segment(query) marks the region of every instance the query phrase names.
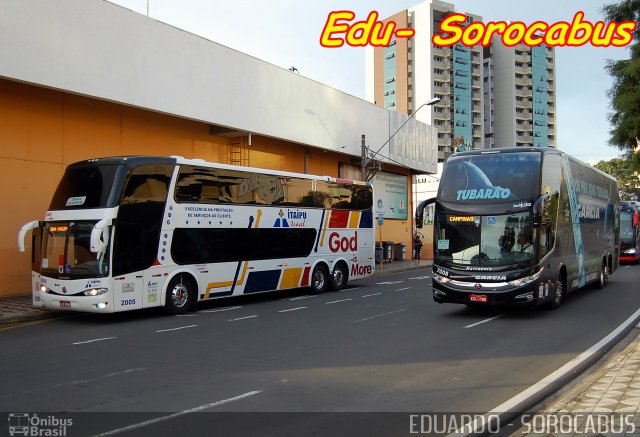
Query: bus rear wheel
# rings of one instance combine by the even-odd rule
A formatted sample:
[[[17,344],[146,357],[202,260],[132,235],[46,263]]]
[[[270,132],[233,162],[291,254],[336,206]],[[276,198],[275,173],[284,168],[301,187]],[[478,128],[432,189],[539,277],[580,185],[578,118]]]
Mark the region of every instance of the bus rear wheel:
[[[348,281],[348,273],[347,269],[345,265],[339,262],[334,268],[330,278],[329,284],[329,288],[333,291],[338,291],[343,289],[346,285]]]
[[[196,293],[195,286],[190,278],[185,275],[179,275],[171,280],[167,288],[165,306],[165,311],[170,314],[177,315],[186,313],[195,307]]]
[[[311,278],[311,284],[310,286],[312,294],[319,294],[325,292],[328,287],[329,281],[329,277],[328,270],[323,264],[319,264],[314,267]]]

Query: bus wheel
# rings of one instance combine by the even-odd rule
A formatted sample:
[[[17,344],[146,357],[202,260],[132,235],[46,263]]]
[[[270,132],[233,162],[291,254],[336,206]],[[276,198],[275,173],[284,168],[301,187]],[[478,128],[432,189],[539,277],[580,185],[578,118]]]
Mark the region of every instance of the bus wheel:
[[[310,287],[313,294],[318,294],[323,293],[327,289],[329,282],[329,276],[327,268],[322,264],[318,264],[314,269],[311,278],[311,283]]]
[[[596,285],[598,289],[602,289],[607,285],[608,281],[608,266],[603,261],[603,263],[600,270],[598,281]]]
[[[185,275],[178,275],[170,281],[167,290],[165,306],[165,311],[170,314],[174,315],[183,314],[191,310],[195,306],[196,292],[195,287],[190,279]]]
[[[346,266],[342,263],[338,263],[334,268],[330,278],[329,284],[329,288],[333,291],[337,291],[341,290],[346,286],[348,279],[348,274]]]
[[[556,288],[554,296],[552,301],[548,305],[548,309],[556,309],[562,304],[564,297],[565,290],[564,289],[564,282],[562,277],[559,277],[556,282]]]

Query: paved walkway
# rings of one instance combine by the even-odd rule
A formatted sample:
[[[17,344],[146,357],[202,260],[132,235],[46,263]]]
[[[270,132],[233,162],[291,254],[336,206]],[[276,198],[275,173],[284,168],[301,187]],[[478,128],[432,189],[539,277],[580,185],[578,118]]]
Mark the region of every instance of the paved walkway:
[[[551,405],[530,416],[523,418],[524,427],[511,434],[530,437],[547,436],[594,436],[598,435],[613,436],[640,436],[640,324],[627,335],[627,342],[631,337],[632,341],[623,349],[612,353],[608,359],[598,363],[572,383],[570,388]]]

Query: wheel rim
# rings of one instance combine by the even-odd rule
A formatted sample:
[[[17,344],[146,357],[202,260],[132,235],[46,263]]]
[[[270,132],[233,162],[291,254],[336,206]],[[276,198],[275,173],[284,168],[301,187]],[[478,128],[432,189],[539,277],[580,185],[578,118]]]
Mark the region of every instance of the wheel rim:
[[[188,291],[187,287],[183,284],[179,283],[172,289],[171,293],[171,297],[173,305],[178,308],[182,308],[187,304],[188,300]]]
[[[325,284],[325,276],[322,270],[321,269],[317,269],[314,274],[313,279],[313,284],[315,289],[320,290],[324,288]]]
[[[556,304],[560,304],[562,300],[563,292],[563,285],[562,281],[557,281],[556,285],[556,289],[554,303]]]
[[[341,286],[344,280],[344,273],[341,268],[338,267],[334,270],[333,275],[333,280],[336,286]]]

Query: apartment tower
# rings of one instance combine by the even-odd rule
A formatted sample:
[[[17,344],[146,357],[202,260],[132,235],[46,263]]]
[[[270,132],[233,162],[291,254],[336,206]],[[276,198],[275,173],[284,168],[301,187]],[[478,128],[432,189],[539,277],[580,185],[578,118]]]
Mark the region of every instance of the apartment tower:
[[[554,50],[549,47],[504,46],[499,38],[494,38],[490,47],[456,45],[449,47],[439,47],[432,44],[432,34],[440,32],[440,22],[453,12],[463,12],[468,18],[468,23],[482,20],[482,16],[454,9],[455,5],[435,0],[428,0],[412,8],[401,11],[383,20],[396,22],[399,28],[410,27],[415,30],[414,38],[393,40],[388,47],[368,48],[366,63],[366,98],[380,106],[410,115],[415,113],[415,118],[438,128],[438,161],[443,162],[453,151],[499,147],[528,146],[555,146],[555,83]],[[431,108],[421,109],[422,105],[434,97],[439,97],[442,101]]]

